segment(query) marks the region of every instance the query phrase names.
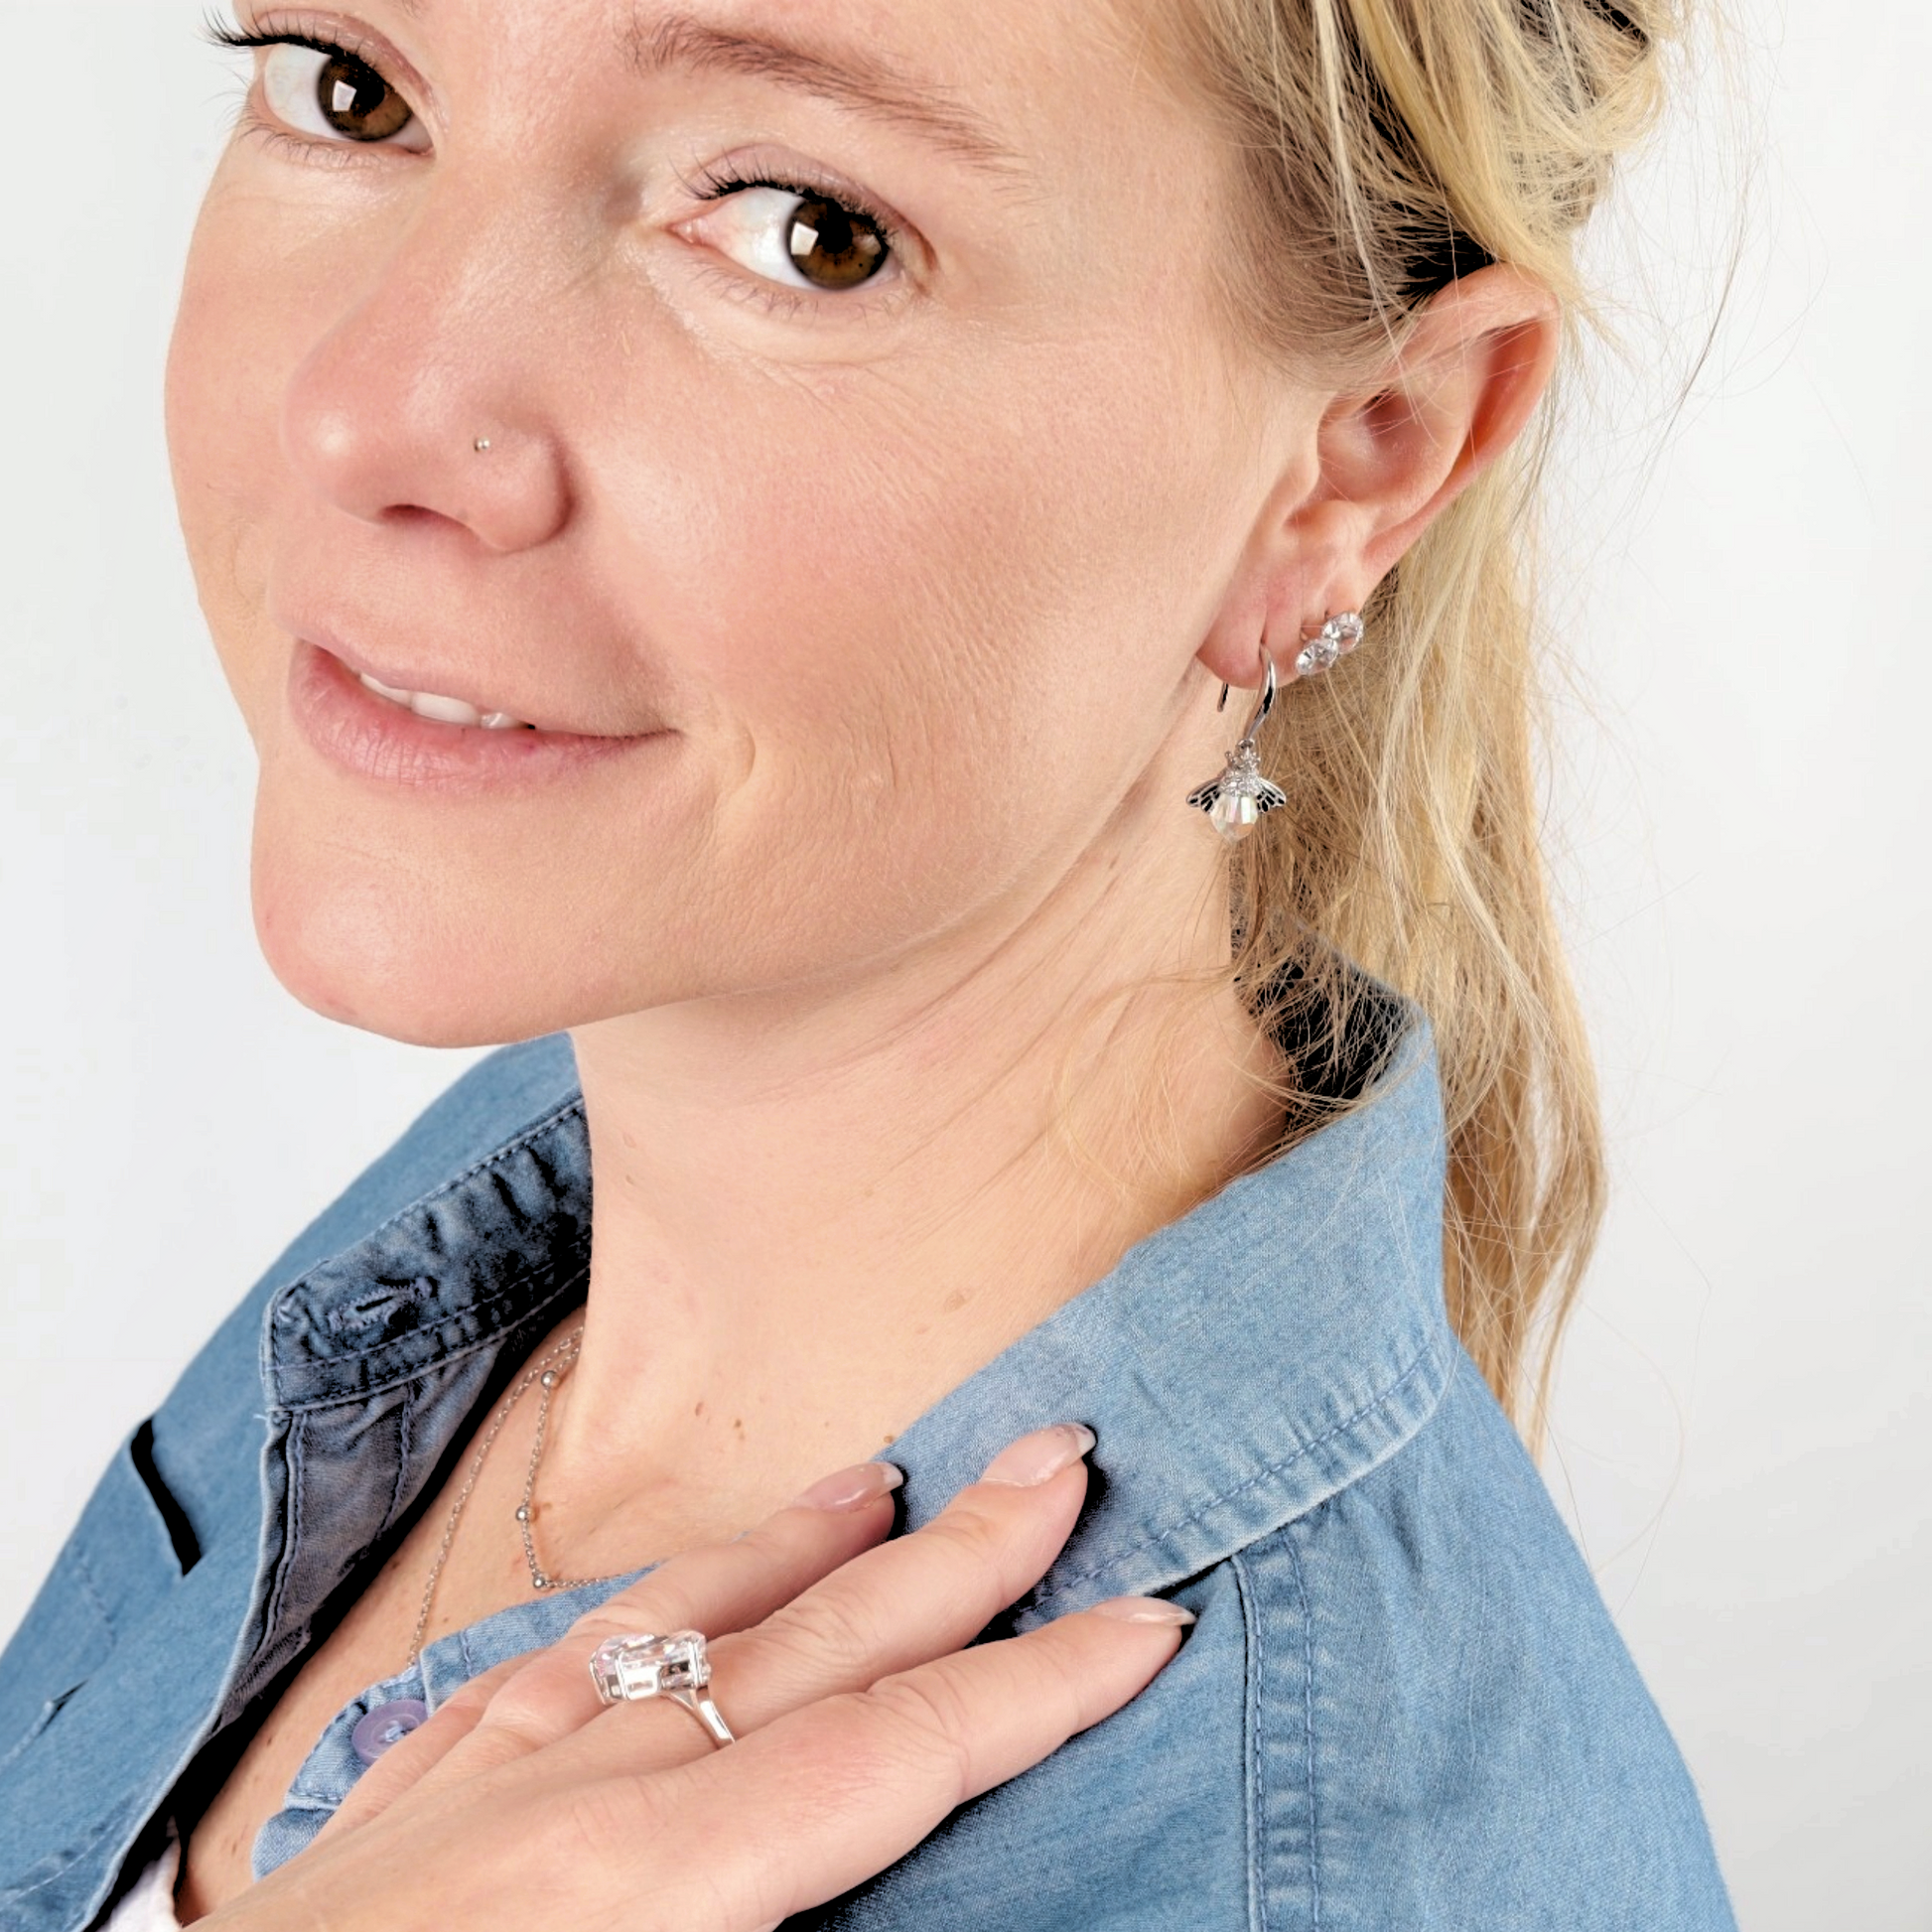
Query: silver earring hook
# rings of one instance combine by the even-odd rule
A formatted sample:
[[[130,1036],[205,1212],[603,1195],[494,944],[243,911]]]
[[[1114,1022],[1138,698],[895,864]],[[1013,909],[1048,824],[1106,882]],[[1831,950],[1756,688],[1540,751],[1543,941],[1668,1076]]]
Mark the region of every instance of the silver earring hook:
[[[1265,680],[1257,708],[1239,743],[1244,746],[1252,746],[1260,728],[1270,714],[1277,692],[1277,679],[1272,656],[1268,651],[1264,640],[1259,650],[1265,667]],[[1216,711],[1224,711],[1231,686],[1224,683]]]

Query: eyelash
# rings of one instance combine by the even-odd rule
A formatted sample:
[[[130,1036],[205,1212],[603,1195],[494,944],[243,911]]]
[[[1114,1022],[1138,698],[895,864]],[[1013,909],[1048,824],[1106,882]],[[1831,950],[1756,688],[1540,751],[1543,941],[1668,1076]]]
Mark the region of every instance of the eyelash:
[[[204,20],[204,37],[217,47],[230,51],[245,52],[282,46],[295,46],[330,55],[341,55],[369,67],[372,71],[380,71],[367,42],[347,44],[321,36],[296,31],[252,32],[240,30],[210,14]]]
[[[827,181],[770,172],[738,172],[703,166],[692,180],[680,173],[677,178],[695,200],[716,203],[736,193],[762,188],[829,201],[842,209],[863,218],[885,239],[891,258],[897,260],[904,245],[904,229],[882,209],[851,190]],[[222,49],[241,53],[287,45],[358,61],[378,74],[382,70],[367,51],[368,43],[350,44],[297,31],[244,31],[209,14],[203,25],[206,38]],[[811,292],[756,280],[739,284],[739,293],[789,315],[823,300],[849,311],[869,306],[860,295],[814,297]],[[320,159],[318,145],[333,158],[333,144],[321,144],[286,132],[245,108],[240,125],[273,148],[297,152],[305,159]],[[343,162],[358,158],[349,144],[344,144]]]
[[[853,191],[824,180],[815,181],[802,174],[797,179],[773,172],[737,173],[700,167],[695,183],[680,175],[679,179],[694,198],[711,203],[743,190],[767,188],[829,202],[847,212],[859,215],[882,235],[890,248],[896,251],[902,245],[903,231],[892,217]]]

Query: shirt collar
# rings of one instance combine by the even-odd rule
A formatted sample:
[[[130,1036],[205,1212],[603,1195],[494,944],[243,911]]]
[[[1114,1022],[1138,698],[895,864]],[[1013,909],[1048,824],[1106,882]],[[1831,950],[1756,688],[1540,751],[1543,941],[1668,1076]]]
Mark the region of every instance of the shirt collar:
[[[1312,1508],[1394,1452],[1431,1415],[1451,1371],[1455,1346],[1442,1309],[1443,1124],[1428,1028],[1416,1018],[1364,1102],[1132,1248],[1115,1269],[942,1399],[898,1439],[891,1453],[905,1469],[908,1524],[926,1521],[1016,1434],[1056,1421],[1083,1421],[1096,1432],[1090,1503],[1053,1567],[1020,1611],[1019,1626],[1113,1595],[1166,1590]]]
[[[1088,1506],[1051,1571],[1018,1612],[1018,1625],[1117,1593],[1166,1589],[1304,1513],[1392,1454],[1434,1411],[1456,1357],[1442,1305],[1443,1125],[1430,1032],[1418,1013],[1383,1003],[1402,1019],[1395,1044],[1356,1106],[1133,1247],[1111,1272],[944,1396],[895,1442],[908,1528],[926,1521],[1013,1437],[1050,1422],[1084,1421],[1097,1435]],[[492,1365],[483,1394],[492,1395],[532,1342],[585,1291],[590,1222],[589,1143],[567,1039],[558,1035],[485,1061],[472,1104],[490,1150],[392,1212],[359,1240],[313,1265],[272,1300],[264,1322],[263,1375],[270,1403],[285,1412],[318,1412],[357,1403],[479,1356]],[[504,1063],[514,1118],[491,1117],[489,1071]],[[421,1485],[450,1446],[416,1443],[411,1460]]]

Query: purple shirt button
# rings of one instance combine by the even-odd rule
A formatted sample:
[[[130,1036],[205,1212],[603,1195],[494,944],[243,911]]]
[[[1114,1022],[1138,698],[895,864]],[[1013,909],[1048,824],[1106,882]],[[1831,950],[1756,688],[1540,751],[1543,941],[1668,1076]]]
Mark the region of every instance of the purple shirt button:
[[[364,1764],[371,1764],[404,1736],[424,1724],[429,1716],[427,1705],[421,1700],[405,1699],[385,1703],[369,1711],[355,1725],[351,1734],[351,1746]]]

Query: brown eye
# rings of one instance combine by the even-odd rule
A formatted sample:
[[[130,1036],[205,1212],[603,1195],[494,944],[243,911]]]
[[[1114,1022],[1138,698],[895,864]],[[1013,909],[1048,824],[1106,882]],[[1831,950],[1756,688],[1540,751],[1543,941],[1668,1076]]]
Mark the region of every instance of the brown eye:
[[[880,277],[897,251],[897,238],[884,218],[818,189],[772,180],[706,175],[704,199],[716,204],[712,211],[679,229],[690,238],[703,238],[757,277],[789,288],[835,294],[851,291]]]
[[[265,104],[281,122],[301,136],[325,145],[392,146],[412,152],[428,152],[428,130],[401,93],[368,62],[338,47],[279,41],[261,50],[260,79]]]
[[[317,103],[327,124],[347,139],[362,142],[387,141],[402,131],[413,117],[413,110],[380,74],[360,61],[343,52],[327,58],[319,72],[316,83]]]
[[[869,280],[883,265],[890,250],[884,236],[870,218],[825,197],[805,196],[790,213],[785,242],[793,266],[811,285],[828,290],[845,290]]]

